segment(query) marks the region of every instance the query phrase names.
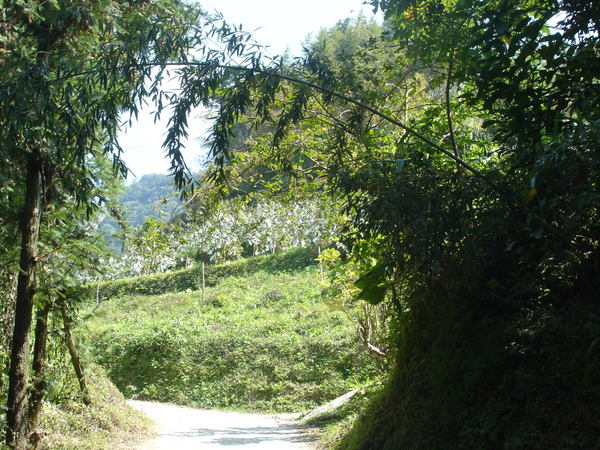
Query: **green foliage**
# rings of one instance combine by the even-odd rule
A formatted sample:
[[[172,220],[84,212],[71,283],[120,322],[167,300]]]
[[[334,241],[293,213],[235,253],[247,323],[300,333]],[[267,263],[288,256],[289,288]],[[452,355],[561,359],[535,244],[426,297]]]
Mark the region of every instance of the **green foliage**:
[[[38,449],[67,448],[95,449],[106,448],[120,448],[134,445],[152,432],[152,427],[147,418],[127,405],[123,396],[110,381],[104,369],[92,362],[88,353],[83,356],[87,383],[92,400],[90,405],[84,405],[81,400],[81,390],[71,364],[68,353],[62,342],[63,338],[57,332],[60,324],[52,323],[51,330],[52,336],[48,345],[48,364],[46,376],[48,381],[42,419],[39,430],[35,430],[41,438]],[[1,401],[5,401],[6,390],[2,389]],[[3,419],[0,423],[4,429],[5,423]],[[51,317],[51,321],[60,320]]]
[[[147,417],[131,408],[127,405],[123,396],[108,379],[102,368],[92,365],[86,367],[87,378],[92,396],[92,405],[83,405],[78,397],[79,388],[75,379],[62,380],[61,399],[51,396],[44,406],[44,414],[42,424],[44,436],[38,448],[43,449],[64,448],[92,449],[133,447],[146,437],[151,435],[152,427]],[[54,371],[53,375],[64,378],[64,372]]]
[[[317,269],[313,266],[292,272],[256,270],[244,276],[229,276],[215,286],[207,289],[204,297],[200,291],[144,297],[125,296],[103,304],[89,324],[87,334],[97,358],[107,369],[116,385],[127,395],[137,398],[173,402],[204,407],[224,407],[262,411],[293,411],[310,409],[350,390],[378,372],[380,364],[363,349],[357,338],[353,321],[345,312],[329,309],[321,302]],[[261,259],[254,259],[254,263],[262,267]],[[279,261],[285,268],[289,263]]]
[[[86,278],[69,270],[77,267],[80,248],[72,255],[70,267],[62,265],[58,270],[50,263],[42,267],[54,286],[36,296],[37,280],[42,269],[39,260],[60,260],[67,252],[57,255],[55,248],[38,246],[38,230],[52,225],[60,229],[74,210],[85,211],[87,220],[104,200],[99,194],[107,178],[97,177],[94,164],[104,157],[111,158],[113,174],[128,175],[116,136],[124,120],[137,116],[140,104],[149,102],[154,103],[158,116],[171,96],[162,89],[162,81],[169,64],[186,63],[196,55],[204,58],[196,64],[212,64],[221,60],[212,50],[217,40],[230,45],[221,55],[240,52],[244,45],[236,31],[203,13],[199,7],[177,0],[130,2],[75,2],[60,0],[43,2],[6,0],[2,2],[0,22],[0,131],[0,179],[13,178],[20,184],[2,184],[2,202],[10,190],[21,194],[21,200],[12,201],[10,207],[23,207],[20,230],[22,239],[18,283],[16,293],[7,414],[7,444],[22,448],[29,437],[27,403],[30,396],[28,386],[29,339],[35,304],[51,304],[57,292],[53,287],[72,284],[70,277]],[[166,150],[175,184],[182,188],[191,178],[181,153],[181,139],[187,136],[187,123],[172,123]],[[80,233],[71,221],[67,226],[69,233]],[[58,243],[58,233],[49,228],[53,243]],[[44,358],[41,345],[36,347],[42,367]],[[16,231],[19,227],[9,223],[5,230]],[[15,233],[10,238],[18,242],[19,235]],[[10,280],[1,287],[12,288]],[[64,245],[70,236],[62,235]],[[87,246],[94,243],[88,235]],[[11,301],[0,306],[11,307]]]
[[[341,441],[339,448],[387,448],[391,445],[409,449],[446,447],[463,448],[483,447],[517,449],[534,448],[592,448],[598,445],[597,405],[598,381],[586,382],[587,374],[591,371],[598,377],[598,358],[589,353],[598,334],[597,319],[577,313],[567,320],[559,311],[546,311],[545,325],[534,319],[521,329],[514,328],[515,318],[495,310],[483,311],[455,298],[430,300],[429,304],[436,307],[425,312],[419,307],[405,314],[404,321],[400,327],[398,366],[377,400],[373,401],[354,425],[353,431]]]
[[[121,148],[115,138],[123,113],[138,114],[138,100],[150,94],[144,84],[152,77],[150,63],[157,66],[180,56],[192,43],[200,12],[177,1],[163,2],[145,2],[143,9],[134,4],[113,2],[76,5],[66,2],[41,3],[30,2],[33,8],[30,12],[18,2],[8,2],[3,9],[8,52],[3,54],[2,75],[2,107],[0,114],[4,146],[0,163],[5,164],[9,161],[22,161],[27,157],[44,155],[46,163],[64,173],[63,182],[77,201],[89,205],[93,199],[90,190],[95,184],[87,169],[90,155],[104,153],[114,157],[115,168],[125,175],[126,169],[120,157]],[[182,174],[185,169],[174,152],[174,171]],[[159,87],[156,83],[149,90],[154,92],[158,101]]]
[[[570,40],[571,23],[561,27],[563,33],[552,34],[544,25],[565,4],[547,2],[381,2],[397,38],[410,54],[436,65],[447,65],[447,79],[462,86],[462,107],[451,112],[487,118],[487,132],[472,133],[460,150],[461,157],[469,159],[496,187],[456,172],[423,141],[404,149],[406,162],[400,177],[393,177],[390,169],[386,183],[371,182],[373,165],[344,187],[357,213],[354,224],[362,236],[379,240],[380,258],[388,262],[388,277],[399,290],[395,337],[398,352],[395,371],[381,397],[358,422],[339,448],[585,448],[598,446],[599,390],[598,354],[591,355],[598,339],[596,291],[598,287],[598,209],[587,201],[597,198],[595,145],[588,138],[597,135],[598,85],[592,68],[598,64],[597,33]],[[442,112],[428,107],[417,126],[440,132],[450,125]],[[593,15],[582,6],[579,17],[593,25]],[[585,60],[590,71],[574,67],[572,58]],[[474,147],[470,140],[489,141]]]
[[[172,115],[165,145],[178,186],[187,181],[180,140],[187,135],[187,117],[195,106],[216,105],[217,118],[212,129],[213,182],[250,174],[234,186],[286,192],[297,186],[316,192],[329,191],[342,200],[347,221],[340,245],[366,273],[357,282],[364,299],[379,305],[391,304],[397,351],[396,372],[384,394],[347,442],[351,448],[421,447],[598,447],[599,307],[596,299],[599,286],[599,158],[598,11],[595,3],[566,1],[372,0],[386,14],[386,34],[364,21],[342,23],[313,42],[305,58],[293,62],[265,61],[246,35],[225,25],[198,30],[199,11],[177,2],[144,2],[144,6],[110,3],[89,4],[80,10],[67,3],[8,2],[3,14],[1,53],[8,56],[1,66],[0,163],[2,181],[15,171],[21,179],[27,158],[43,168],[44,181],[65,173],[63,192],[91,209],[95,182],[89,175],[89,163],[102,142],[124,172],[115,137],[121,111],[137,114],[137,102],[150,95],[160,114],[167,100],[172,102]],[[141,388],[145,396],[170,391],[166,378],[187,379],[167,357],[183,358],[181,334],[157,329],[152,336],[139,331],[143,345],[153,356],[149,369],[162,369],[169,375]],[[241,66],[224,66],[226,58],[205,46],[205,37],[219,36]],[[172,96],[161,89],[163,73],[174,60],[182,89]],[[248,367],[263,359],[246,360],[237,348],[207,340],[224,355],[233,354]],[[266,353],[271,323],[264,322],[265,341],[231,340]],[[228,309],[227,297],[216,296],[198,308]],[[233,391],[223,390],[222,403],[232,402],[239,380],[224,375]],[[10,183],[0,191],[2,206],[19,187]],[[319,347],[305,353],[280,337],[305,358],[328,353]],[[284,302],[288,297],[273,289],[264,302]],[[122,346],[109,356],[134,355],[137,347]],[[206,59],[188,62],[193,44]],[[172,284],[182,288],[189,285],[187,272]],[[310,373],[299,367],[299,377],[310,385]],[[185,330],[187,320],[165,323]],[[2,247],[14,251],[3,231]],[[258,135],[242,135],[254,126]],[[148,279],[149,290],[161,283]],[[283,176],[268,173],[279,168]],[[307,184],[296,181],[306,174]]]

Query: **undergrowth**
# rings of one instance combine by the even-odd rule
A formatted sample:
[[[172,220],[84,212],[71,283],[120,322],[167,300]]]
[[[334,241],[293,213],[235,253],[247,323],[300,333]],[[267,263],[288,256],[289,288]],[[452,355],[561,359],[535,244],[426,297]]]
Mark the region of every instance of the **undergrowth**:
[[[127,405],[125,398],[115,387],[108,378],[104,370],[98,365],[93,363],[89,354],[81,355],[91,404],[86,405],[68,353],[59,335],[48,341],[45,378],[47,382],[40,425],[32,433],[38,437],[37,449],[53,449],[57,448],[74,449],[130,449],[153,434],[153,426],[147,417]],[[6,389],[1,389],[0,394],[0,401],[6,405]],[[6,422],[2,416],[0,428],[5,433]],[[55,333],[56,328],[52,326],[52,332]],[[76,337],[79,346],[79,333]],[[0,444],[0,448],[6,447]]]
[[[395,369],[385,385],[332,448],[343,449],[413,449],[430,448],[501,449],[583,449],[600,448],[600,353],[595,350],[600,335],[599,316],[587,313],[583,308],[565,308],[545,309],[541,315],[529,309],[527,323],[522,322],[520,313],[480,307],[478,315],[465,313],[465,299],[440,297],[435,300],[437,308],[416,308],[406,313],[397,331],[398,354]],[[571,298],[573,305],[580,300]]]
[[[87,323],[87,339],[97,361],[105,367],[111,379],[127,397],[147,400],[164,401],[200,407],[229,408],[241,410],[283,412],[308,410],[343,394],[368,380],[381,370],[380,364],[364,350],[356,336],[356,326],[351,312],[331,309],[322,301],[319,272],[313,265],[300,270],[275,273],[263,270],[239,277],[231,276],[203,292],[199,290],[150,296],[123,296],[104,302]]]
[[[108,379],[100,367],[92,365],[87,367],[86,376],[92,401],[91,405],[85,406],[80,398],[79,388],[74,377],[63,369],[58,379],[49,389],[47,401],[44,405],[41,428],[43,437],[38,448],[43,449],[65,448],[72,449],[129,449],[152,434],[152,426],[148,418],[127,405],[123,396]]]
[[[304,426],[308,427],[313,430],[319,436],[314,445],[320,449],[330,449],[337,448],[351,431],[354,423],[363,417],[365,413],[370,407],[385,391],[385,382],[387,378],[387,374],[381,374],[381,376],[375,378],[371,381],[361,386],[351,400],[342,406],[309,420],[301,418],[300,423]]]

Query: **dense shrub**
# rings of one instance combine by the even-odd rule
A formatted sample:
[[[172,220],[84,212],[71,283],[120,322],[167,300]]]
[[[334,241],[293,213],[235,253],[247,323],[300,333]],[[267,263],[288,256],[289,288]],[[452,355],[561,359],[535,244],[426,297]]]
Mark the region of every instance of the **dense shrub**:
[[[600,315],[588,312],[589,296],[571,297],[569,306],[560,306],[558,297],[554,307],[516,311],[499,302],[493,307],[483,293],[475,295],[462,291],[431,296],[405,313],[397,328],[397,360],[388,384],[355,424],[352,431],[336,448],[359,449],[400,448],[404,449],[441,448],[565,449],[600,448],[600,354],[597,347],[600,340]]]
[[[53,382],[49,385],[48,396],[44,405],[41,427],[43,431],[43,437],[38,448],[42,449],[65,448],[77,449],[122,448],[133,448],[142,440],[152,434],[152,426],[148,418],[128,406],[123,396],[109,380],[104,370],[94,364],[86,364],[86,377],[90,392],[92,403],[88,405],[83,404],[80,399],[81,395],[79,386],[69,362],[54,354],[50,370]]]

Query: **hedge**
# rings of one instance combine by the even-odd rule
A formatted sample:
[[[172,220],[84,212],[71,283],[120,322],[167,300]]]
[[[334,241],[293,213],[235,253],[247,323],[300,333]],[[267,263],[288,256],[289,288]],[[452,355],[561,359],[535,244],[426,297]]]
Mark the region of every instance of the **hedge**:
[[[180,292],[188,289],[197,290],[202,289],[202,266],[198,265],[192,268],[140,277],[103,282],[96,286],[90,286],[89,290],[102,301],[126,295],[157,295],[167,292]],[[226,278],[233,276],[245,276],[262,270],[270,272],[296,271],[315,264],[318,256],[318,250],[314,247],[296,249],[286,253],[277,255],[262,255],[250,258],[241,259],[223,264],[205,266],[205,286],[214,286]]]

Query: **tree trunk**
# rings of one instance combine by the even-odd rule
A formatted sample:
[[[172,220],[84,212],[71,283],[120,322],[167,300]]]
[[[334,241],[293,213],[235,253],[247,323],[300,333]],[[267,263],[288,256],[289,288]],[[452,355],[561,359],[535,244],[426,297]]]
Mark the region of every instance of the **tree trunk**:
[[[31,392],[29,401],[28,424],[29,441],[32,447],[36,448],[40,441],[42,436],[39,427],[43,402],[47,385],[46,377],[47,357],[48,315],[51,309],[51,303],[47,302],[42,308],[37,311],[35,335],[33,366],[33,388]]]
[[[22,234],[20,260],[20,269],[17,285],[17,292],[9,377],[9,384],[7,406],[7,424],[6,443],[10,448],[23,449],[27,447],[27,398],[29,363],[29,342],[33,309],[33,300],[36,289],[36,281],[37,247],[41,217],[43,188],[42,173],[42,164],[38,154],[32,154],[29,159],[27,168],[25,202],[21,228]]]
[[[72,363],[82,392],[84,405],[91,405],[91,400],[88,389],[83,366],[72,334],[71,323],[71,319],[64,304],[61,307],[64,324],[64,331],[67,345],[71,358]]]

